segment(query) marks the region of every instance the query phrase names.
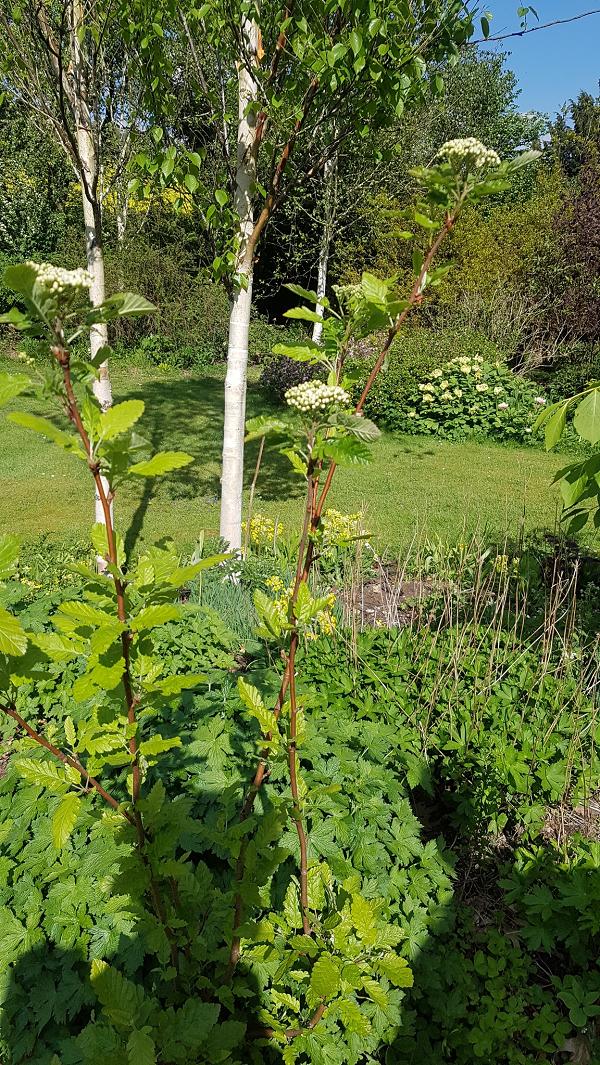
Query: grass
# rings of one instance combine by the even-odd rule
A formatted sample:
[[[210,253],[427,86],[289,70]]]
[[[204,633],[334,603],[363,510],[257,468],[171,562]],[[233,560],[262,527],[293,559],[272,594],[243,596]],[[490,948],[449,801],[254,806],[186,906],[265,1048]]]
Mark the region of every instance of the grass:
[[[346,512],[365,508],[369,528],[378,546],[401,550],[418,534],[452,542],[475,530],[493,537],[516,536],[520,530],[555,529],[559,496],[550,483],[554,473],[569,458],[532,449],[506,448],[487,443],[452,444],[431,439],[385,435],[374,445],[372,465],[339,470],[330,504]],[[141,428],[155,448],[188,450],[196,459],[191,466],[159,482],[149,482],[122,490],[117,501],[118,524],[129,529],[128,545],[150,542],[168,534],[182,546],[192,545],[202,529],[209,536],[217,534],[223,391],[222,370],[196,375],[171,374],[115,363],[112,371],[115,399],[142,398],[147,405]],[[45,533],[61,538],[86,536],[92,520],[91,493],[86,468],[36,435],[0,418],[0,530],[14,530],[26,541]],[[255,510],[279,518],[287,527],[298,519],[302,503],[303,484],[280,455],[266,453],[258,484]],[[265,402],[254,379],[249,386],[248,417],[264,410]],[[249,446],[246,465],[246,487],[252,479],[257,447]],[[38,401],[19,400],[19,406],[47,415],[50,411]],[[0,359],[0,370],[14,369],[16,364]]]

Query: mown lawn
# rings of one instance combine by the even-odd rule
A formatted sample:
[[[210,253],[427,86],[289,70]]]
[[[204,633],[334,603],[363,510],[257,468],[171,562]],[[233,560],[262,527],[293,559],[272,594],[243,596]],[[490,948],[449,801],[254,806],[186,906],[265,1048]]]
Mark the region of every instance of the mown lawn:
[[[526,530],[555,528],[558,498],[551,476],[569,458],[537,450],[505,448],[484,443],[448,444],[431,439],[385,435],[374,445],[372,465],[340,470],[330,502],[341,510],[366,509],[369,528],[380,547],[403,550],[416,534],[453,541],[474,530],[498,538],[517,535],[522,524]],[[193,544],[202,529],[209,537],[217,532],[222,409],[222,371],[188,376],[114,364],[113,383],[116,400],[138,396],[147,403],[142,430],[155,447],[187,450],[195,456],[194,464],[162,482],[149,482],[122,491],[117,503],[118,521],[131,529],[127,540],[138,545],[168,534],[183,546]],[[86,535],[92,518],[91,495],[85,468],[41,438],[0,418],[0,530],[15,530],[27,541],[45,532],[60,538]],[[266,455],[259,481],[255,508],[288,524],[296,520],[301,504],[302,484],[279,455]],[[248,416],[264,410],[265,402],[254,380],[248,395]],[[252,480],[256,451],[255,444],[248,449],[246,485]],[[27,400],[27,408],[38,413],[50,413],[37,402]],[[22,368],[0,359],[0,369]]]

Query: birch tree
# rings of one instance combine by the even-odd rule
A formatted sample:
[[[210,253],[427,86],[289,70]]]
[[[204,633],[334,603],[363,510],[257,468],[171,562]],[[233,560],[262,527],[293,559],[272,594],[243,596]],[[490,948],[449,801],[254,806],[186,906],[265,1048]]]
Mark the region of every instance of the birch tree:
[[[131,142],[130,132],[136,121],[136,104],[131,94],[127,57],[117,32],[119,8],[95,0],[71,0],[55,5],[46,0],[29,0],[20,8],[0,0],[0,30],[3,46],[0,68],[7,91],[16,101],[50,129],[64,152],[80,186],[90,298],[94,306],[101,304],[106,297],[102,229],[102,203],[109,186],[118,180],[126,165]],[[98,367],[98,377],[94,385],[94,393],[103,411],[112,405],[112,396],[108,362],[101,356],[107,341],[107,325],[98,323],[90,328],[90,357]],[[122,129],[122,150],[111,157],[110,181],[105,180],[108,160],[105,147],[107,132],[110,126]],[[102,523],[104,519],[100,498],[96,493],[95,520]]]
[[[238,75],[237,167],[231,191],[231,223],[235,275],[230,324],[225,399],[220,536],[235,550],[241,546],[245,400],[254,264],[263,231],[292,188],[328,167],[333,176],[337,151],[348,138],[367,137],[401,113],[416,87],[420,89],[430,60],[437,62],[457,52],[473,30],[473,14],[462,0],[424,0],[416,5],[404,0],[323,0],[310,6],[291,0],[282,12],[277,4],[241,4],[236,15],[218,16],[218,32],[211,33],[222,51],[224,40],[229,40]],[[204,38],[211,38],[209,25],[216,12],[207,5],[202,10]],[[295,165],[300,143],[303,165]]]

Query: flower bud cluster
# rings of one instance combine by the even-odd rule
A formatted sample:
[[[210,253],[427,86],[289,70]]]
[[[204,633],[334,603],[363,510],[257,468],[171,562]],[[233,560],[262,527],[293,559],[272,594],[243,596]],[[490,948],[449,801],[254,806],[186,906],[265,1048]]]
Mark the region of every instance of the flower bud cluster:
[[[83,269],[68,270],[45,263],[35,263],[30,261],[26,264],[33,269],[37,276],[37,283],[50,294],[57,296],[75,295],[88,290],[90,283],[90,275]]]
[[[288,389],[284,396],[288,405],[303,413],[315,414],[325,412],[335,406],[348,406],[350,402],[350,396],[343,388],[317,381],[307,381]]]
[[[464,167],[468,170],[479,170],[485,167],[498,167],[501,162],[499,155],[492,149],[487,148],[482,142],[475,138],[458,138],[445,142],[435,157],[445,159],[457,170]]]

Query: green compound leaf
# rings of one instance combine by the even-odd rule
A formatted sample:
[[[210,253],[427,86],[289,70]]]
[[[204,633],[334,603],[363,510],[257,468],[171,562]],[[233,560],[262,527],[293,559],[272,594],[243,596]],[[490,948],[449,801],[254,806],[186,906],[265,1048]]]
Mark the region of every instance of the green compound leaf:
[[[193,456],[183,452],[169,451],[158,453],[148,460],[142,461],[130,466],[128,472],[138,476],[150,477],[162,475],[176,469],[184,467],[190,464],[193,460]]]
[[[80,798],[74,793],[69,793],[62,799],[53,816],[51,830],[54,847],[60,850],[64,845],[73,831],[78,815],[81,802]]]
[[[144,412],[145,406],[144,402],[140,400],[128,400],[111,407],[100,415],[100,434],[103,440],[111,440],[129,430],[137,422]]]
[[[102,960],[93,960],[91,970],[91,984],[108,1018],[118,1027],[130,1029],[133,1019],[144,999],[143,991],[140,987],[124,977],[120,972]]]
[[[327,1001],[335,997],[340,988],[340,973],[339,964],[333,956],[328,954],[323,954],[318,958],[313,967],[310,980],[310,989],[316,998]]]
[[[16,567],[20,546],[19,541],[13,534],[5,534],[0,537],[0,581],[12,575]]]

